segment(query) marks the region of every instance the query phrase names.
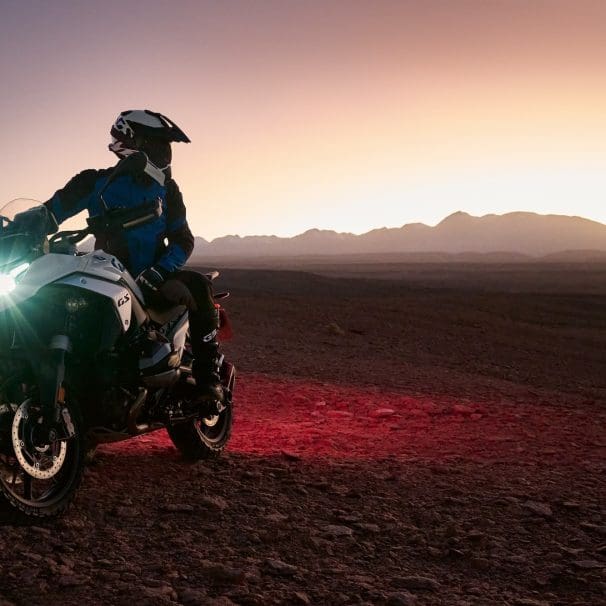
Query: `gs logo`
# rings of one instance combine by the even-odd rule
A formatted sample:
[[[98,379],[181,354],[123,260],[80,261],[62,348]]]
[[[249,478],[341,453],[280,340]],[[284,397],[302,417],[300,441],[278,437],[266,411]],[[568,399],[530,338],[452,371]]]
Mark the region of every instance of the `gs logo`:
[[[130,301],[130,295],[127,291],[123,296],[119,298],[117,303],[118,307],[120,307]]]

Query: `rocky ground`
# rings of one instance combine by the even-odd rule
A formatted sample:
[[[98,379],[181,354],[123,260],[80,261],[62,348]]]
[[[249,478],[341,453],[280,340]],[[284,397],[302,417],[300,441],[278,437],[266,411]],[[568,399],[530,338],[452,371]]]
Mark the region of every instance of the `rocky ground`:
[[[456,283],[432,289],[401,281],[345,280],[284,272],[225,271],[224,284],[234,291],[228,305],[238,337],[224,348],[240,369],[234,433],[229,450],[217,462],[189,464],[182,461],[163,431],[100,449],[67,516],[45,524],[3,525],[0,532],[0,604],[238,604],[517,605],[602,604],[606,602],[606,409],[602,351],[606,345],[606,304],[594,292],[515,293],[456,288]]]

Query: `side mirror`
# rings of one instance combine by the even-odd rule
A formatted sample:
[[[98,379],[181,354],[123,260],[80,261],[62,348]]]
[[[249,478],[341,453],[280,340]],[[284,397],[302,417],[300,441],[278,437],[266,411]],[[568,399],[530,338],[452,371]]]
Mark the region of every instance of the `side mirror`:
[[[30,234],[41,234],[46,235],[57,230],[57,224],[55,219],[51,212],[43,204],[29,209],[15,215],[11,225],[12,229],[21,233]]]

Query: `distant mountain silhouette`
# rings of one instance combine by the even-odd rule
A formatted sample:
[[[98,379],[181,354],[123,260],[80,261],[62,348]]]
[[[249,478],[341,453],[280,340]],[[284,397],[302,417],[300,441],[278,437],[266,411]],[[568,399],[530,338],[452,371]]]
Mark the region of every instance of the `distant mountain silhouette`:
[[[518,255],[544,256],[555,255],[554,260],[584,260],[588,258],[605,259],[595,251],[606,252],[606,225],[576,216],[542,215],[526,212],[514,212],[502,215],[491,214],[476,218],[464,212],[455,212],[434,227],[418,223],[408,224],[401,227],[376,229],[361,235],[314,229],[291,238],[272,236],[223,236],[210,242],[197,237],[193,256],[218,257],[232,256],[237,257],[333,255],[411,253],[443,253],[450,254],[473,253],[514,253]]]

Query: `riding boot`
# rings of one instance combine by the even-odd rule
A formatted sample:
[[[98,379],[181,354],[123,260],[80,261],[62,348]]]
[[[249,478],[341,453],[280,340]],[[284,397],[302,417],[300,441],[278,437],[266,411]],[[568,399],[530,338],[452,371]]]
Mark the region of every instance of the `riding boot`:
[[[212,292],[212,284],[206,277],[196,272],[186,271],[181,271],[175,277],[186,285],[195,299],[196,309],[190,310],[190,329],[192,352],[194,360],[192,367],[192,374],[200,402],[220,402],[225,398],[219,375],[220,357],[217,335],[220,324],[219,310],[215,305]]]
[[[192,368],[192,375],[196,383],[197,391],[201,400],[214,401],[222,401],[224,397],[223,387],[220,378],[220,371],[221,355],[219,352],[219,346],[216,340],[216,330],[205,336],[201,342],[198,342],[194,348],[194,360]]]

